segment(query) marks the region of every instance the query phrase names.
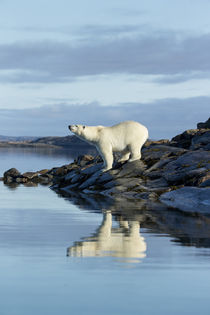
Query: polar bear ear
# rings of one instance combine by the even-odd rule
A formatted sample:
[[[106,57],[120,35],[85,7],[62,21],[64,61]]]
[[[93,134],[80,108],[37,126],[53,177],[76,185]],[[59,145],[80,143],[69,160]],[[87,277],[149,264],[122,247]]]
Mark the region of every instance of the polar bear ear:
[[[83,129],[85,129],[85,126],[83,126]]]

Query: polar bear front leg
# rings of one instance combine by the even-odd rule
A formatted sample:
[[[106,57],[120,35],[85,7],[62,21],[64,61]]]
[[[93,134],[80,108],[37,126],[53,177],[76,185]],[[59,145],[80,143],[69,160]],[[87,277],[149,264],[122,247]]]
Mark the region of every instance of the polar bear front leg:
[[[102,171],[104,172],[112,168],[113,162],[113,155],[112,148],[110,144],[103,144],[103,145],[101,144],[98,148],[102,157],[103,161],[104,161],[104,165]]]

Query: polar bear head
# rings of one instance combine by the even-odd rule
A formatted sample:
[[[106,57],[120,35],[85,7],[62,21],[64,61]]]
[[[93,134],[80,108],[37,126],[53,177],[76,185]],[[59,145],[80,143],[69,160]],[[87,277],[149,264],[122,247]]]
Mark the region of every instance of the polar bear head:
[[[83,137],[84,136],[85,126],[83,125],[69,125],[68,127],[70,131],[74,133],[76,135],[80,137]]]
[[[100,131],[100,130],[104,128],[103,126],[93,126],[75,125],[69,125],[68,127],[70,131],[76,135],[78,137],[84,140],[85,140],[90,143],[91,141],[91,144],[96,145],[96,141],[97,143],[100,137],[99,135]]]

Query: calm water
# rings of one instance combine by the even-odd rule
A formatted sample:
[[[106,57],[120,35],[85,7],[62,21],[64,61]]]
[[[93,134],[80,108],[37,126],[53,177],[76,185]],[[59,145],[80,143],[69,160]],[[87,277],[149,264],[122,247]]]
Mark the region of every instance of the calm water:
[[[74,202],[60,196],[45,186],[29,187],[20,186],[14,190],[0,183],[0,315],[93,314],[158,314],[209,314],[210,306],[210,253],[209,218],[187,217],[181,213],[144,210],[141,205],[129,208],[126,204],[122,204],[122,213],[118,214],[113,206],[100,208],[97,202],[91,199],[86,200],[75,197]],[[2,150],[0,154],[0,174],[13,165],[21,171],[42,169],[69,163],[73,156],[69,153],[27,151],[12,151]]]

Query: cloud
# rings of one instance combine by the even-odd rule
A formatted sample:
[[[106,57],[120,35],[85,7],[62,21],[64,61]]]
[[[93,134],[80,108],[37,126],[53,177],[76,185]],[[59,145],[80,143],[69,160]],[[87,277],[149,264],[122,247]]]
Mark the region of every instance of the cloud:
[[[210,77],[210,71],[207,70],[204,74],[202,71],[198,71],[194,72],[195,71],[190,71],[186,73],[182,73],[170,75],[162,75],[161,77],[155,78],[154,77],[153,82],[156,82],[162,84],[173,84],[180,83],[195,79],[195,80],[202,79],[209,79]]]
[[[93,27],[89,27],[88,33],[97,34],[94,40],[76,41],[77,42],[65,41],[53,41],[47,40],[30,42],[26,41],[0,45],[0,82],[20,83],[31,82],[68,82],[84,76],[90,76],[118,74],[133,74],[156,75],[164,75],[162,82],[181,82],[189,78],[194,77],[196,72],[200,75],[209,76],[210,60],[209,56],[210,46],[210,34],[181,38],[180,35],[173,32],[155,32],[152,34],[135,34],[136,28],[130,29],[129,36],[116,36],[125,32],[125,28],[121,26],[121,29],[98,29]],[[109,35],[99,40],[101,34],[107,33]]]
[[[196,124],[201,121],[206,121],[209,116],[209,111],[210,97],[197,97],[188,99],[167,99],[149,104],[141,104],[137,103],[127,104],[120,104],[117,106],[102,106],[98,103],[80,104],[70,104],[64,103],[52,106],[44,106],[39,108],[19,110],[0,110],[0,134],[7,135],[53,136],[69,135],[67,126],[72,123],[77,123],[89,125],[111,125],[126,120],[136,120],[148,126],[151,138],[157,139],[164,138],[170,138],[179,133],[187,129],[191,129],[196,128]]]

